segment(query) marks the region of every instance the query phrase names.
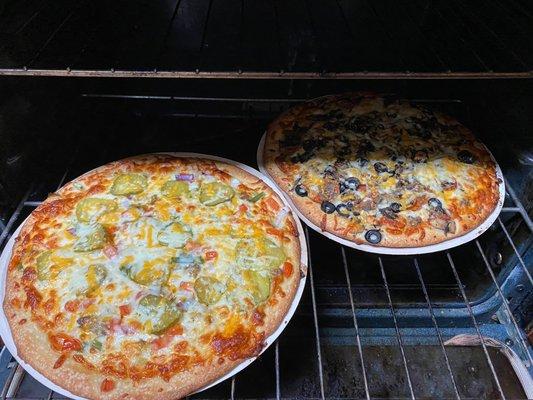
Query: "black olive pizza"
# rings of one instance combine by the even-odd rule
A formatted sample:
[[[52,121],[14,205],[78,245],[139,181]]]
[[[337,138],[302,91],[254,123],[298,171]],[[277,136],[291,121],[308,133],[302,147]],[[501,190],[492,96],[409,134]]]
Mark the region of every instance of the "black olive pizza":
[[[500,196],[496,165],[486,147],[476,140],[469,130],[453,118],[420,105],[415,105],[394,96],[379,96],[369,93],[350,93],[341,95],[324,97],[304,103],[289,110],[272,123],[267,130],[262,156],[264,169],[288,195],[300,212],[322,230],[354,243],[395,248],[419,247],[438,243],[463,235],[479,226],[495,210]]]
[[[16,240],[7,272],[6,293],[3,306],[19,356],[48,379],[76,395],[94,399],[173,399],[182,397],[214,381],[263,349],[265,340],[283,321],[299,287],[301,247],[296,221],[278,195],[259,178],[232,164],[201,158],[187,158],[161,154],[141,156],[107,164],[72,181],[53,194],[29,216]]]

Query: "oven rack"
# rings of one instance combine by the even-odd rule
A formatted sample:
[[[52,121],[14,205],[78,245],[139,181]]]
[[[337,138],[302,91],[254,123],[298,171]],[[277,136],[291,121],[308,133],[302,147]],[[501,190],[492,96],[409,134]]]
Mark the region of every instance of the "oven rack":
[[[296,0],[289,2],[277,0],[173,0],[157,3],[147,0],[133,2],[96,0],[6,0],[0,8],[0,75],[87,77],[267,79],[439,79],[533,78],[533,6],[525,0],[492,0],[486,1],[378,0]]]
[[[492,382],[491,398],[514,399],[524,395],[508,395],[509,386],[502,378],[505,369],[497,359],[499,351],[509,351],[531,374],[533,362],[531,349],[509,306],[508,295],[519,284],[533,289],[533,282],[524,251],[513,239],[515,232],[506,224],[507,216],[518,217],[529,233],[533,233],[532,221],[511,186],[506,181],[506,204],[491,230],[501,230],[512,250],[515,267],[510,275],[504,277],[495,270],[483,249],[482,242],[490,230],[473,242],[473,247],[479,254],[494,286],[499,305],[494,316],[488,318],[476,311],[476,304],[467,295],[460,270],[462,260],[453,255],[453,250],[443,252],[455,280],[455,287],[459,295],[459,301],[468,321],[464,324],[450,324],[442,314],[439,306],[431,299],[431,285],[424,277],[428,261],[418,257],[406,257],[416,274],[425,303],[421,308],[425,310],[424,323],[415,330],[404,317],[405,304],[395,301],[398,287],[391,282],[389,264],[395,261],[393,257],[370,256],[381,278],[380,288],[385,296],[385,310],[388,314],[388,325],[374,327],[365,314],[375,308],[360,305],[360,285],[352,279],[354,272],[353,257],[360,257],[361,253],[327,240],[306,228],[309,256],[309,280],[303,300],[288,330],[260,359],[231,380],[192,398],[270,398],[281,399],[294,397],[285,393],[287,368],[281,366],[288,346],[283,344],[285,337],[295,338],[298,342],[303,335],[310,335],[310,347],[303,349],[317,366],[307,370],[306,385],[314,387],[308,394],[298,397],[322,399],[336,397],[331,395],[331,363],[326,360],[325,350],[332,341],[336,345],[352,344],[352,356],[360,368],[352,383],[357,389],[353,396],[343,396],[356,399],[383,398],[373,393],[374,381],[369,372],[380,359],[373,350],[375,346],[389,346],[396,349],[399,362],[391,373],[399,374],[405,385],[405,392],[396,398],[414,399],[425,396],[418,393],[420,389],[416,353],[430,348],[439,352],[444,361],[439,372],[448,380],[450,398],[471,399],[461,383],[463,371],[451,357],[458,347],[445,343],[458,333],[472,335],[468,345],[463,352],[473,348],[481,353],[486,363],[480,367],[469,366],[465,373],[477,368],[484,368]],[[0,399],[42,399],[63,398],[32,380],[3,347],[0,356],[0,381],[2,385]],[[328,299],[320,299],[320,290],[329,284],[323,275],[325,268],[338,268],[345,278],[344,282],[350,325],[337,329],[326,322]],[[4,246],[16,227],[41,201],[34,199],[37,183],[29,187],[12,213],[0,235],[0,249]],[[257,393],[247,396],[239,393],[239,389],[248,380],[240,378],[254,369],[272,377],[268,382],[272,384],[269,394]],[[318,243],[333,249],[342,260],[340,265],[317,265],[320,254]],[[60,188],[72,171],[67,167],[56,185]],[[77,158],[73,153],[71,163]],[[493,347],[496,342],[500,350]]]

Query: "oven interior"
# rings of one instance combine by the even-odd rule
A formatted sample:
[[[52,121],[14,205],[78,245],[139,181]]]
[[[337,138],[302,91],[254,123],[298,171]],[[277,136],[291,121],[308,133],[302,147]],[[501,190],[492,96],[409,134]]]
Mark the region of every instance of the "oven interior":
[[[284,333],[260,358],[235,377],[190,398],[413,399],[521,399],[533,396],[531,377],[533,361],[528,336],[532,316],[533,288],[532,272],[533,144],[530,121],[533,104],[532,7],[522,0],[480,2],[384,1],[377,2],[300,0],[288,2],[272,0],[134,2],[8,0],[0,3],[0,244],[2,249],[14,230],[48,194],[75,177],[102,164],[128,156],[159,151],[188,151],[222,156],[256,167],[256,148],[269,121],[294,104],[322,95],[360,89],[395,94],[449,113],[471,128],[493,153],[503,171],[507,190],[503,212],[490,229],[476,240],[445,252],[416,256],[378,256],[346,248],[306,229],[310,256],[308,282],[299,307]],[[63,398],[31,378],[3,347],[0,357],[0,399],[40,399]]]

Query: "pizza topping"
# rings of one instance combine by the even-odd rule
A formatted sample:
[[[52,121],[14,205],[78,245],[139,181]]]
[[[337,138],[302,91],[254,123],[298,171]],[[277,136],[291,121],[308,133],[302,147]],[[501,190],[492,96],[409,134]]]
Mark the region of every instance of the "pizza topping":
[[[336,206],[336,210],[338,214],[344,217],[348,217],[351,215],[350,211],[353,206],[350,207],[350,205],[342,203],[340,203]]]
[[[149,294],[141,299],[136,310],[136,315],[143,325],[144,332],[159,334],[163,332],[172,325],[177,322],[181,315],[181,313],[173,303],[165,297],[156,295]]]
[[[220,300],[226,289],[225,285],[223,285],[217,278],[206,276],[208,277],[203,277],[197,278],[194,284],[194,289],[199,302],[203,304],[208,306],[216,303]]]
[[[365,234],[365,238],[369,243],[373,244],[377,244],[381,242],[382,236],[379,230],[368,230]]]
[[[73,247],[74,251],[79,252],[85,252],[97,250],[103,248],[108,241],[109,238],[107,232],[103,226],[99,224],[94,224],[92,225],[80,225],[78,230],[79,232],[79,238],[76,242]]]
[[[161,192],[164,197],[171,199],[176,199],[189,192],[189,183],[182,181],[176,181],[172,180],[166,182],[161,188]]]
[[[442,210],[442,203],[439,199],[435,198],[431,198],[428,200],[428,204],[432,209],[437,210]]]
[[[324,213],[329,214],[335,212],[336,208],[336,206],[332,203],[328,201],[324,200],[326,201],[322,201],[321,205],[321,209]]]
[[[201,203],[202,203],[208,206],[214,206],[223,203],[232,199],[235,193],[234,189],[232,187],[219,182],[213,182],[202,185],[199,199]]]
[[[468,164],[472,164],[474,163],[476,159],[474,155],[470,152],[466,150],[462,150],[457,153],[457,158],[462,162]]]
[[[114,211],[117,207],[116,202],[112,200],[100,198],[85,198],[78,203],[76,207],[76,213],[77,219],[81,222],[89,223],[96,220],[100,216],[106,213]]]
[[[103,392],[107,392],[111,391],[116,388],[116,383],[112,380],[106,378],[106,379],[103,380],[101,384],[100,389]]]
[[[374,168],[375,170],[378,174],[388,172],[388,168],[387,167],[384,163],[380,162],[376,162],[375,164],[374,162]]]
[[[158,235],[158,239],[160,243],[174,248],[182,248],[192,237],[191,229],[189,227],[178,222],[173,222],[162,229]]]
[[[148,183],[147,179],[144,175],[135,173],[120,174],[114,181],[112,187],[111,185],[110,191],[113,195],[124,196],[135,194],[138,194],[144,191]]]
[[[361,184],[359,180],[355,177],[349,177],[341,181],[339,189],[340,189],[340,193],[344,193],[346,191],[355,191],[360,185]]]
[[[248,199],[249,202],[255,203],[264,197],[267,194],[264,192],[259,192]]]
[[[308,192],[304,185],[298,184],[297,184],[294,189],[296,194],[301,197],[306,197],[308,194]]]

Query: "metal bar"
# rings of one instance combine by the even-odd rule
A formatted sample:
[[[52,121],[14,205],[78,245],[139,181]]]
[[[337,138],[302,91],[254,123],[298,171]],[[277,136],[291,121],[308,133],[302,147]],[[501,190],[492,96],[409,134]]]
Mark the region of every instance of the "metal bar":
[[[309,235],[307,225],[305,228],[305,232],[307,244],[309,265],[308,267],[309,271],[310,284],[312,305],[313,309],[313,315],[315,331],[318,364],[319,372],[320,386],[321,396],[322,400],[325,400],[324,381],[323,375],[322,360],[319,332],[316,299],[313,274],[312,264],[311,249],[309,245]]]
[[[389,306],[393,320],[396,333],[396,337],[399,345],[406,374],[411,397],[412,400],[415,400],[415,397],[413,387],[405,353],[403,342],[395,313],[391,295],[383,264],[381,257],[378,257],[380,267],[383,280],[384,286],[389,304]]]
[[[352,310],[354,327],[355,331],[356,341],[359,354],[360,361],[362,369],[365,391],[366,399],[370,400],[370,394],[367,375],[362,348],[358,324],[355,311],[355,306],[353,297],[352,290],[351,282],[348,269],[348,265],[345,251],[344,246],[341,246],[341,249],[344,267],[347,283],[350,302]]]
[[[232,400],[234,400],[235,396],[235,376],[233,376],[231,380],[230,398]]]
[[[523,269],[533,287],[533,279],[527,267],[526,266],[524,261],[517,249],[514,243],[505,226],[501,220],[502,219],[498,217],[498,221],[504,233],[507,238],[517,257]],[[1,241],[0,244],[1,246]]]
[[[521,211],[519,207],[502,207],[502,212],[519,212]]]
[[[329,79],[358,79],[362,80],[383,79],[427,80],[432,79],[466,79],[470,80],[479,79],[533,79],[533,71],[511,72],[492,72],[488,71],[470,72],[463,71],[459,72],[372,72],[366,71],[344,72],[293,72],[281,71],[277,72],[243,71],[149,71],[123,70],[96,70],[54,69],[8,68],[0,68],[0,76],[46,76],[69,77],[120,78],[172,78],[191,79],[195,78],[210,79]]]
[[[275,344],[275,365],[276,385],[276,400],[281,400],[280,379],[279,356],[279,341],[277,340]]]
[[[450,253],[447,251],[446,253],[453,273],[458,284],[459,290],[472,320],[474,327],[479,338],[484,352],[493,376],[495,380],[497,387],[502,399],[506,399],[497,375],[493,364],[487,349],[484,339],[482,335],[478,324],[474,315],[471,307],[465,292],[462,282],[459,276]]]
[[[533,231],[533,223],[527,212],[523,206],[521,202],[513,188],[510,184],[507,179],[504,178],[504,180],[506,191],[509,195],[513,201],[516,207],[520,209],[520,212],[526,224],[532,233]]]
[[[131,99],[165,100],[184,101],[201,101],[210,102],[214,101],[229,102],[254,102],[261,103],[266,102],[297,103],[305,101],[305,99],[299,98],[288,99],[278,98],[240,98],[218,97],[204,97],[182,96],[162,96],[140,95],[102,94],[81,94],[82,97],[91,98],[108,98]]]
[[[446,364],[447,369],[450,375],[451,380],[453,385],[455,395],[458,400],[462,399],[461,398],[459,392],[458,387],[453,374],[451,366],[446,349],[434,312],[428,293],[427,288],[419,267],[418,260],[414,257],[414,263],[417,274],[422,287],[422,289],[430,314],[438,339],[440,345],[442,349]]]
[[[529,347],[525,340],[510,308],[507,300],[502,291],[501,287],[498,282],[490,264],[487,259],[483,251],[478,239],[476,239],[475,242],[490,275],[502,300],[502,302],[517,333],[520,338],[526,354],[530,362],[530,366],[533,365],[533,359],[529,351]]]
[[[6,398],[11,398],[15,397],[22,381],[25,375],[25,370],[17,363],[13,376],[9,383],[6,394]]]
[[[12,227],[17,220],[25,203],[33,189],[33,184],[31,184],[29,188],[23,196],[17,207],[9,219],[7,223],[5,228],[0,235],[0,248],[3,246],[4,242],[8,236]]]
[[[36,207],[42,204],[44,202],[40,201],[25,201],[24,204],[24,206],[31,207]]]
[[[18,365],[17,361],[13,361],[9,364],[12,366],[8,367],[12,370],[11,371],[5,382],[3,387],[0,393],[0,398],[1,400],[5,400],[11,383],[15,375]],[[5,348],[3,349],[7,351],[7,347],[3,347]]]

